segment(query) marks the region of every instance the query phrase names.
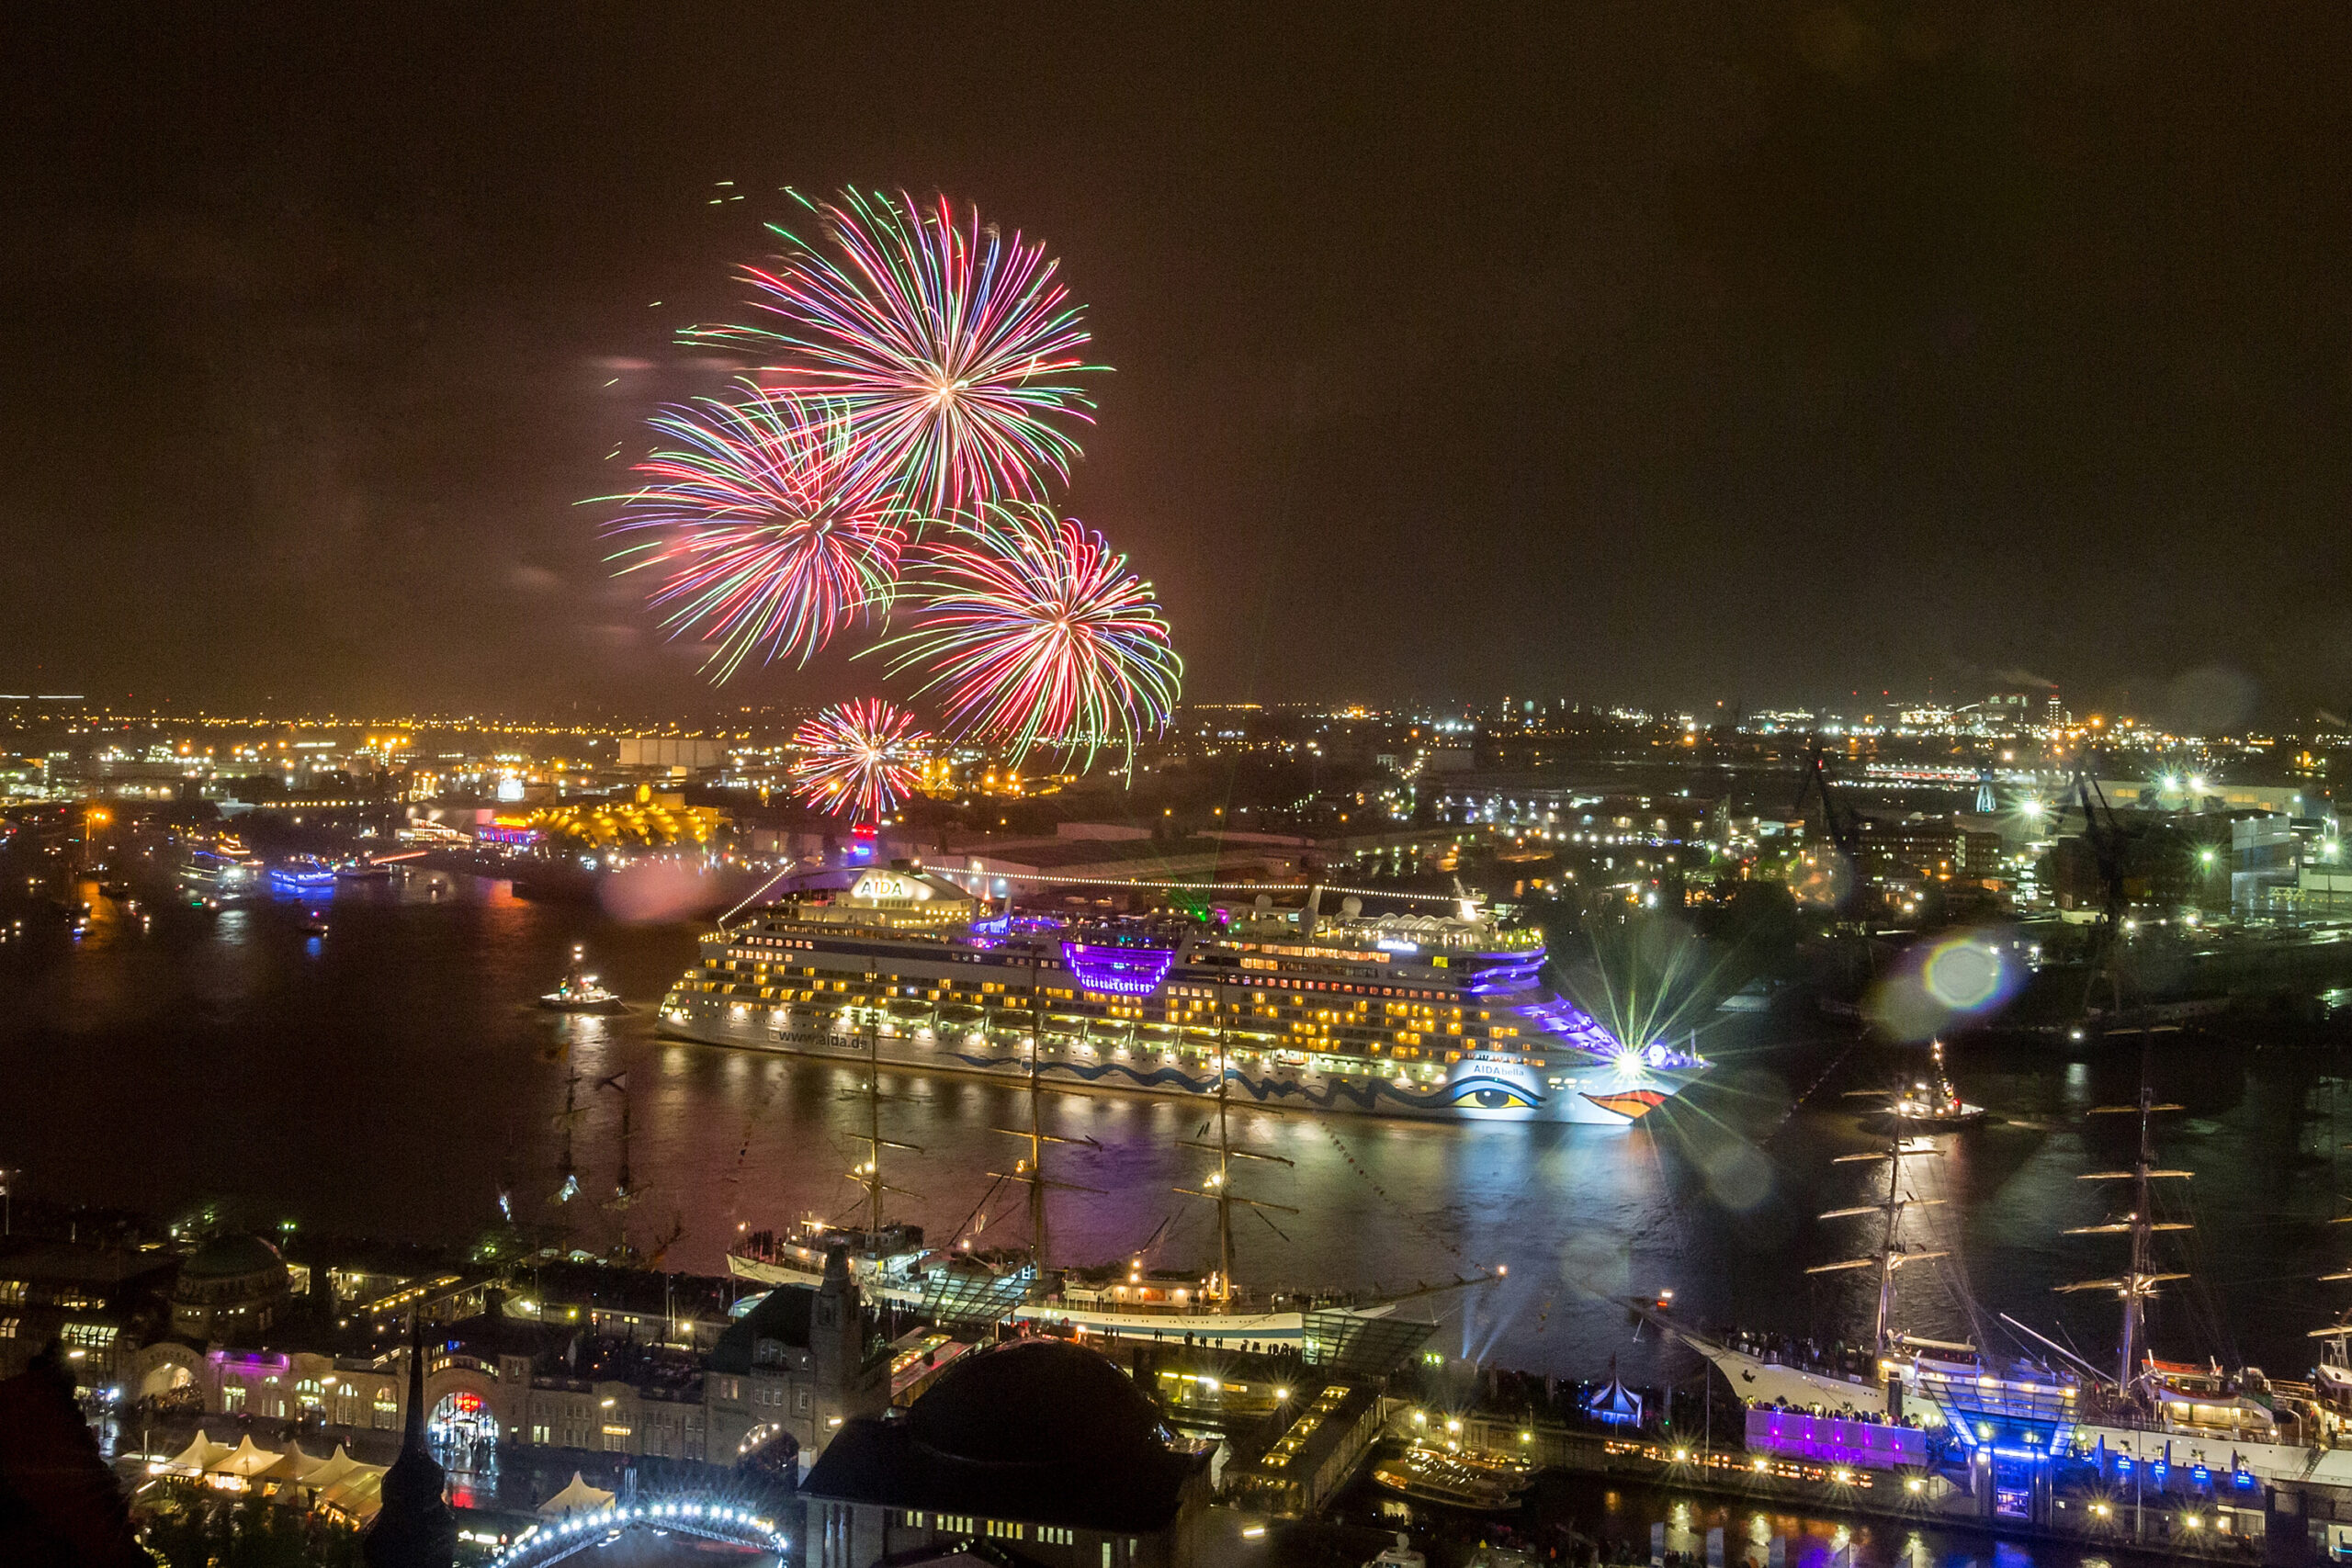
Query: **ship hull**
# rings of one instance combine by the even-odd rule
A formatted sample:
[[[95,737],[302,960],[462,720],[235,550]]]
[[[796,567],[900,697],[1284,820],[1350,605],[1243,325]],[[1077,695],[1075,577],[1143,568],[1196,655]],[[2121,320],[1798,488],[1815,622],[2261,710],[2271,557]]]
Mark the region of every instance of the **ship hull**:
[[[1248,1053],[1234,1053],[1226,1070],[1231,1101],[1273,1109],[1457,1122],[1548,1122],[1618,1127],[1630,1126],[1680,1092],[1694,1074],[1651,1068],[1633,1059],[1542,1071],[1523,1063],[1467,1054],[1439,1077],[1408,1084],[1365,1073],[1322,1072]],[[665,1037],[729,1047],[1027,1082],[1033,1066],[1026,1045],[970,1032],[899,1021],[865,1024],[805,1009],[753,1009],[702,997],[673,995],[662,1007],[657,1032]],[[1039,1080],[1058,1089],[1124,1091],[1207,1099],[1218,1092],[1217,1067],[1213,1054],[1160,1048],[1148,1041],[1134,1047],[1060,1042],[1048,1043],[1035,1066]]]
[[[1020,1303],[1008,1312],[1008,1318],[1043,1327],[1072,1329],[1089,1335],[1168,1341],[1187,1338],[1205,1345],[1299,1345],[1306,1336],[1306,1314],[1296,1312],[1146,1313],[1102,1310],[1049,1300]],[[821,1273],[809,1269],[730,1254],[728,1262],[734,1278],[769,1288],[790,1284],[817,1290],[821,1284]],[[860,1279],[861,1293],[904,1307],[921,1308],[923,1290],[913,1284]],[[1367,1319],[1388,1315],[1392,1304],[1350,1309]]]
[[[1890,1403],[1884,1383],[1861,1382],[1760,1358],[1678,1327],[1672,1332],[1715,1366],[1740,1397],[1749,1404],[1770,1405],[1783,1404],[1802,1409],[1817,1409],[1832,1416],[1869,1419],[1884,1418]]]

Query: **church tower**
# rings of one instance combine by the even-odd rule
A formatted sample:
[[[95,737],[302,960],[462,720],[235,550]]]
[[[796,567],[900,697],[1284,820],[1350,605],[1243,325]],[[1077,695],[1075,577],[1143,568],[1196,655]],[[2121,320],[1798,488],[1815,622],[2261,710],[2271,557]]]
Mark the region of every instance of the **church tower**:
[[[362,1556],[367,1568],[453,1568],[457,1547],[457,1521],[444,1496],[444,1470],[430,1455],[426,1434],[421,1312],[413,1312],[405,1427],[402,1450],[381,1481],[379,1511],[363,1540]]]

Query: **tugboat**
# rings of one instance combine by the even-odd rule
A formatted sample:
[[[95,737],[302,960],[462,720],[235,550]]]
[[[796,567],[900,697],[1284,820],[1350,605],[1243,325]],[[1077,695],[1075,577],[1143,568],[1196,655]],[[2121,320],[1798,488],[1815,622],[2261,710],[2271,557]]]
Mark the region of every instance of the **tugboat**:
[[[537,1005],[544,1010],[571,1013],[616,1014],[628,1011],[618,994],[602,986],[594,975],[587,973],[584,966],[584,944],[575,943],[571,951],[571,963],[555,990],[541,996]]]

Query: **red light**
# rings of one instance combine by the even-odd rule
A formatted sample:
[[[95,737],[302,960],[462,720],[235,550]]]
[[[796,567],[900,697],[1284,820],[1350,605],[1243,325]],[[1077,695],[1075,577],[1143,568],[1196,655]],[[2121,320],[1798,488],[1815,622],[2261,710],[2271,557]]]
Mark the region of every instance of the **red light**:
[[[864,842],[871,842],[878,837],[878,830],[873,823],[862,822],[854,826],[852,838]]]
[[[451,1395],[451,1404],[456,1413],[469,1416],[479,1413],[482,1407],[482,1400],[479,1394],[469,1391],[460,1391]]]

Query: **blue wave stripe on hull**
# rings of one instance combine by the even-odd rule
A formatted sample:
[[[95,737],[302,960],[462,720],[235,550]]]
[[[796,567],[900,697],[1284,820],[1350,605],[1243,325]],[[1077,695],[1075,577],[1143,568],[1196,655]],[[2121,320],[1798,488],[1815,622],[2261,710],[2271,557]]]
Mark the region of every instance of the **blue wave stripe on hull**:
[[[1313,1108],[1331,1108],[1344,1101],[1369,1111],[1383,1097],[1415,1110],[1453,1109],[1455,1103],[1444,1091],[1428,1095],[1403,1094],[1383,1080],[1363,1085],[1334,1084],[1319,1097],[1304,1084],[1280,1081],[1257,1082],[1233,1072],[1229,1080],[1260,1104],[1275,1100]],[[1042,1070],[1041,1077],[1068,1075],[1093,1084],[1116,1072],[1139,1088],[1178,1084],[1193,1093],[1208,1095],[1216,1091],[1216,1077],[1197,1078],[1171,1066],[1145,1073],[1121,1064],[1106,1063],[1091,1067],[1059,1062]],[[982,1069],[1025,1069],[1023,1065],[948,1053],[956,1059]]]

